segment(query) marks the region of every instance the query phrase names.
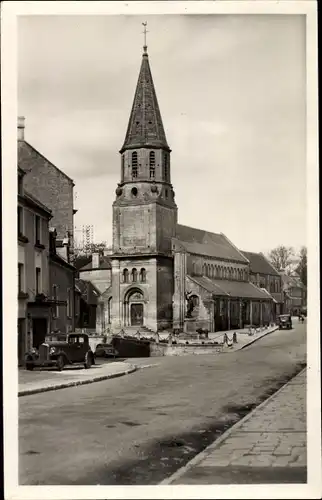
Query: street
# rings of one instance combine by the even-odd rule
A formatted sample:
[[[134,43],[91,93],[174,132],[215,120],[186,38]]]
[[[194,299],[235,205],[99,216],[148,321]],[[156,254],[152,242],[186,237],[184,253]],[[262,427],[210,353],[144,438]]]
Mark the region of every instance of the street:
[[[170,475],[218,437],[229,427],[276,390],[292,376],[299,372],[306,362],[306,325],[295,322],[293,330],[276,331],[243,350],[228,354],[154,358],[146,361],[158,364],[121,378],[19,398],[19,462],[20,484],[28,485],[51,484],[61,485],[128,484],[157,484]]]

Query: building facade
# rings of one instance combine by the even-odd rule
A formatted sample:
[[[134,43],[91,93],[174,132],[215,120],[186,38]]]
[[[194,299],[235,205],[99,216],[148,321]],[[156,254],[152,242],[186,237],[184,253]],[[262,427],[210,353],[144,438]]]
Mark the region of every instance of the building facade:
[[[20,119],[18,123],[18,185],[17,216],[18,238],[18,365],[23,364],[25,353],[33,347],[37,348],[44,340],[46,335],[55,330],[65,333],[74,329],[74,284],[76,269],[69,263],[69,250],[71,242],[74,212],[73,205],[73,181],[24,140],[24,122]]]
[[[108,254],[101,255],[96,252],[92,254],[91,261],[82,267],[79,271],[79,278],[83,281],[90,282],[95,288],[98,297],[96,302],[95,317],[95,328],[97,333],[102,334],[107,334],[111,326],[111,300],[112,296],[111,277],[111,261]]]
[[[282,284],[285,300],[286,307],[285,308],[285,312],[296,316],[302,313],[303,310],[306,309],[307,304],[306,301],[306,290],[299,276],[294,274],[290,276],[284,273],[281,273]]]
[[[50,233],[49,274],[49,288],[52,304],[50,323],[50,331],[59,331],[63,333],[67,333],[73,331],[75,326],[75,283],[76,269],[57,253],[56,244],[56,230],[51,228]]]
[[[152,331],[171,329],[192,332],[199,328],[205,328],[212,331],[243,327],[247,324],[262,324],[270,322],[273,298],[269,293],[250,281],[250,261],[223,235],[185,226],[178,224],[174,189],[171,183],[171,152],[165,134],[154,86],[146,47],[144,47],[141,66],[125,140],[120,151],[120,181],[115,191],[116,197],[113,206],[113,253],[111,257],[111,328],[114,332],[130,328],[146,328]]]
[[[74,183],[72,179],[54,165],[30,144],[25,139],[25,124],[24,117],[18,117],[18,163],[21,169],[25,171],[24,184],[27,191],[51,210],[52,214],[51,225],[56,228],[57,236],[57,252],[60,253],[60,248],[65,244],[64,251],[65,253],[66,245],[72,249],[73,244],[74,224],[74,215],[76,211],[74,208],[74,195],[73,193]]]
[[[38,347],[45,335],[49,330],[50,305],[43,300],[49,295],[49,271],[48,267],[49,253],[49,222],[52,216],[49,209],[24,189],[24,182],[25,172],[18,167],[18,201],[17,205],[18,235],[18,363],[22,365],[25,352],[32,347]]]
[[[243,251],[242,252],[250,263],[250,281],[256,285],[257,287],[265,289],[273,298],[271,316],[274,321],[278,315],[283,313],[285,308],[284,299],[282,279],[280,274],[262,253],[258,253]]]

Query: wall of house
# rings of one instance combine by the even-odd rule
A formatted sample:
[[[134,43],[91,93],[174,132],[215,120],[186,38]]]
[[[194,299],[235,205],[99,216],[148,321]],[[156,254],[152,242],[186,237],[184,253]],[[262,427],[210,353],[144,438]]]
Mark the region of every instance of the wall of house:
[[[66,303],[57,306],[52,308],[57,311],[57,317],[55,313],[51,321],[51,330],[59,329],[63,333],[67,333],[74,330],[74,275],[74,271],[50,259],[49,262],[49,273],[50,295],[53,300],[54,298],[54,285],[57,285],[57,297],[59,301],[63,301]]]
[[[18,236],[18,264],[22,264],[21,294],[18,295],[18,326],[17,330],[18,356],[18,364],[22,365],[24,361],[24,355],[32,346],[33,340],[32,323],[28,316],[28,301],[34,302],[36,295],[36,267],[41,268],[41,278],[39,292],[47,296],[49,292],[49,271],[48,266],[49,244],[49,223],[47,218],[30,207],[26,206],[25,202],[21,199],[17,202],[22,211],[22,216],[20,232]],[[40,242],[46,248],[39,248],[35,247],[35,225],[36,215],[40,216]],[[33,317],[41,317],[45,314],[48,319],[49,315],[48,310],[33,310]]]
[[[36,214],[32,209],[25,207],[24,210],[24,232],[29,241],[25,245],[25,277],[26,291],[29,295],[29,301],[33,301],[35,299],[36,291],[36,267],[41,267],[41,281],[40,292],[48,296],[49,290],[49,271],[48,266],[49,244],[49,225],[48,221],[45,217],[41,217],[41,242],[45,247],[44,249],[39,249],[35,247],[35,220]]]
[[[25,189],[33,195],[46,206],[52,210],[53,216],[51,222],[51,226],[55,227],[57,231],[57,238],[62,240],[66,235],[66,231],[69,231],[72,236],[73,232],[73,220],[74,216],[73,211],[74,200],[73,193],[73,181],[67,177],[64,173],[59,171],[57,168],[44,158],[39,161],[38,153],[30,149],[30,164],[33,167],[26,174],[24,178],[24,183]]]

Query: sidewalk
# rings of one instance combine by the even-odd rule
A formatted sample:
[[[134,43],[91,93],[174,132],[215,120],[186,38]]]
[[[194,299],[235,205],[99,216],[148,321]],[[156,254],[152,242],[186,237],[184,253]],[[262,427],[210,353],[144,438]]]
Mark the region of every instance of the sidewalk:
[[[228,340],[231,345],[227,346],[228,345],[223,346],[223,353],[230,352],[238,351],[255,342],[261,338],[279,329],[277,325],[272,326],[267,328],[259,328],[258,331],[253,331],[252,335],[249,334],[249,328],[230,330],[230,331],[211,333],[209,335],[209,340],[215,340],[220,343],[223,343],[225,334],[228,336]],[[237,343],[232,343],[234,331],[237,335]]]
[[[18,371],[18,396],[24,396],[73,386],[82,385],[122,376],[133,372],[138,369],[134,364],[122,361],[103,364],[97,364],[93,366],[88,370],[83,368],[75,367],[66,368],[61,372],[54,370],[39,370],[29,371],[22,369]]]
[[[283,387],[225,433],[211,445],[161,484],[232,484],[287,483],[307,483],[306,437],[306,368],[304,370]]]

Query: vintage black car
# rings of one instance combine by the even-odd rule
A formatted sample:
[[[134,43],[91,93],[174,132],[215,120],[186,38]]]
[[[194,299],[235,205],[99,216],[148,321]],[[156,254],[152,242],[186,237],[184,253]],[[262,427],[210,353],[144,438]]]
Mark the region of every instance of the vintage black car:
[[[104,343],[100,343],[102,344],[97,344],[95,351],[95,357],[115,358],[119,355],[116,349],[110,344]]]
[[[278,317],[278,325],[280,330],[285,328],[286,329],[292,329],[292,322],[291,315],[289,314],[283,314]]]
[[[89,344],[89,339],[87,334],[79,334],[73,333],[68,335],[50,336],[45,338],[45,342],[40,345],[38,350],[33,349],[25,355],[25,365],[27,370],[32,370],[36,367],[55,367],[60,371],[67,365],[83,364],[86,369],[90,368],[95,362],[94,355]]]

